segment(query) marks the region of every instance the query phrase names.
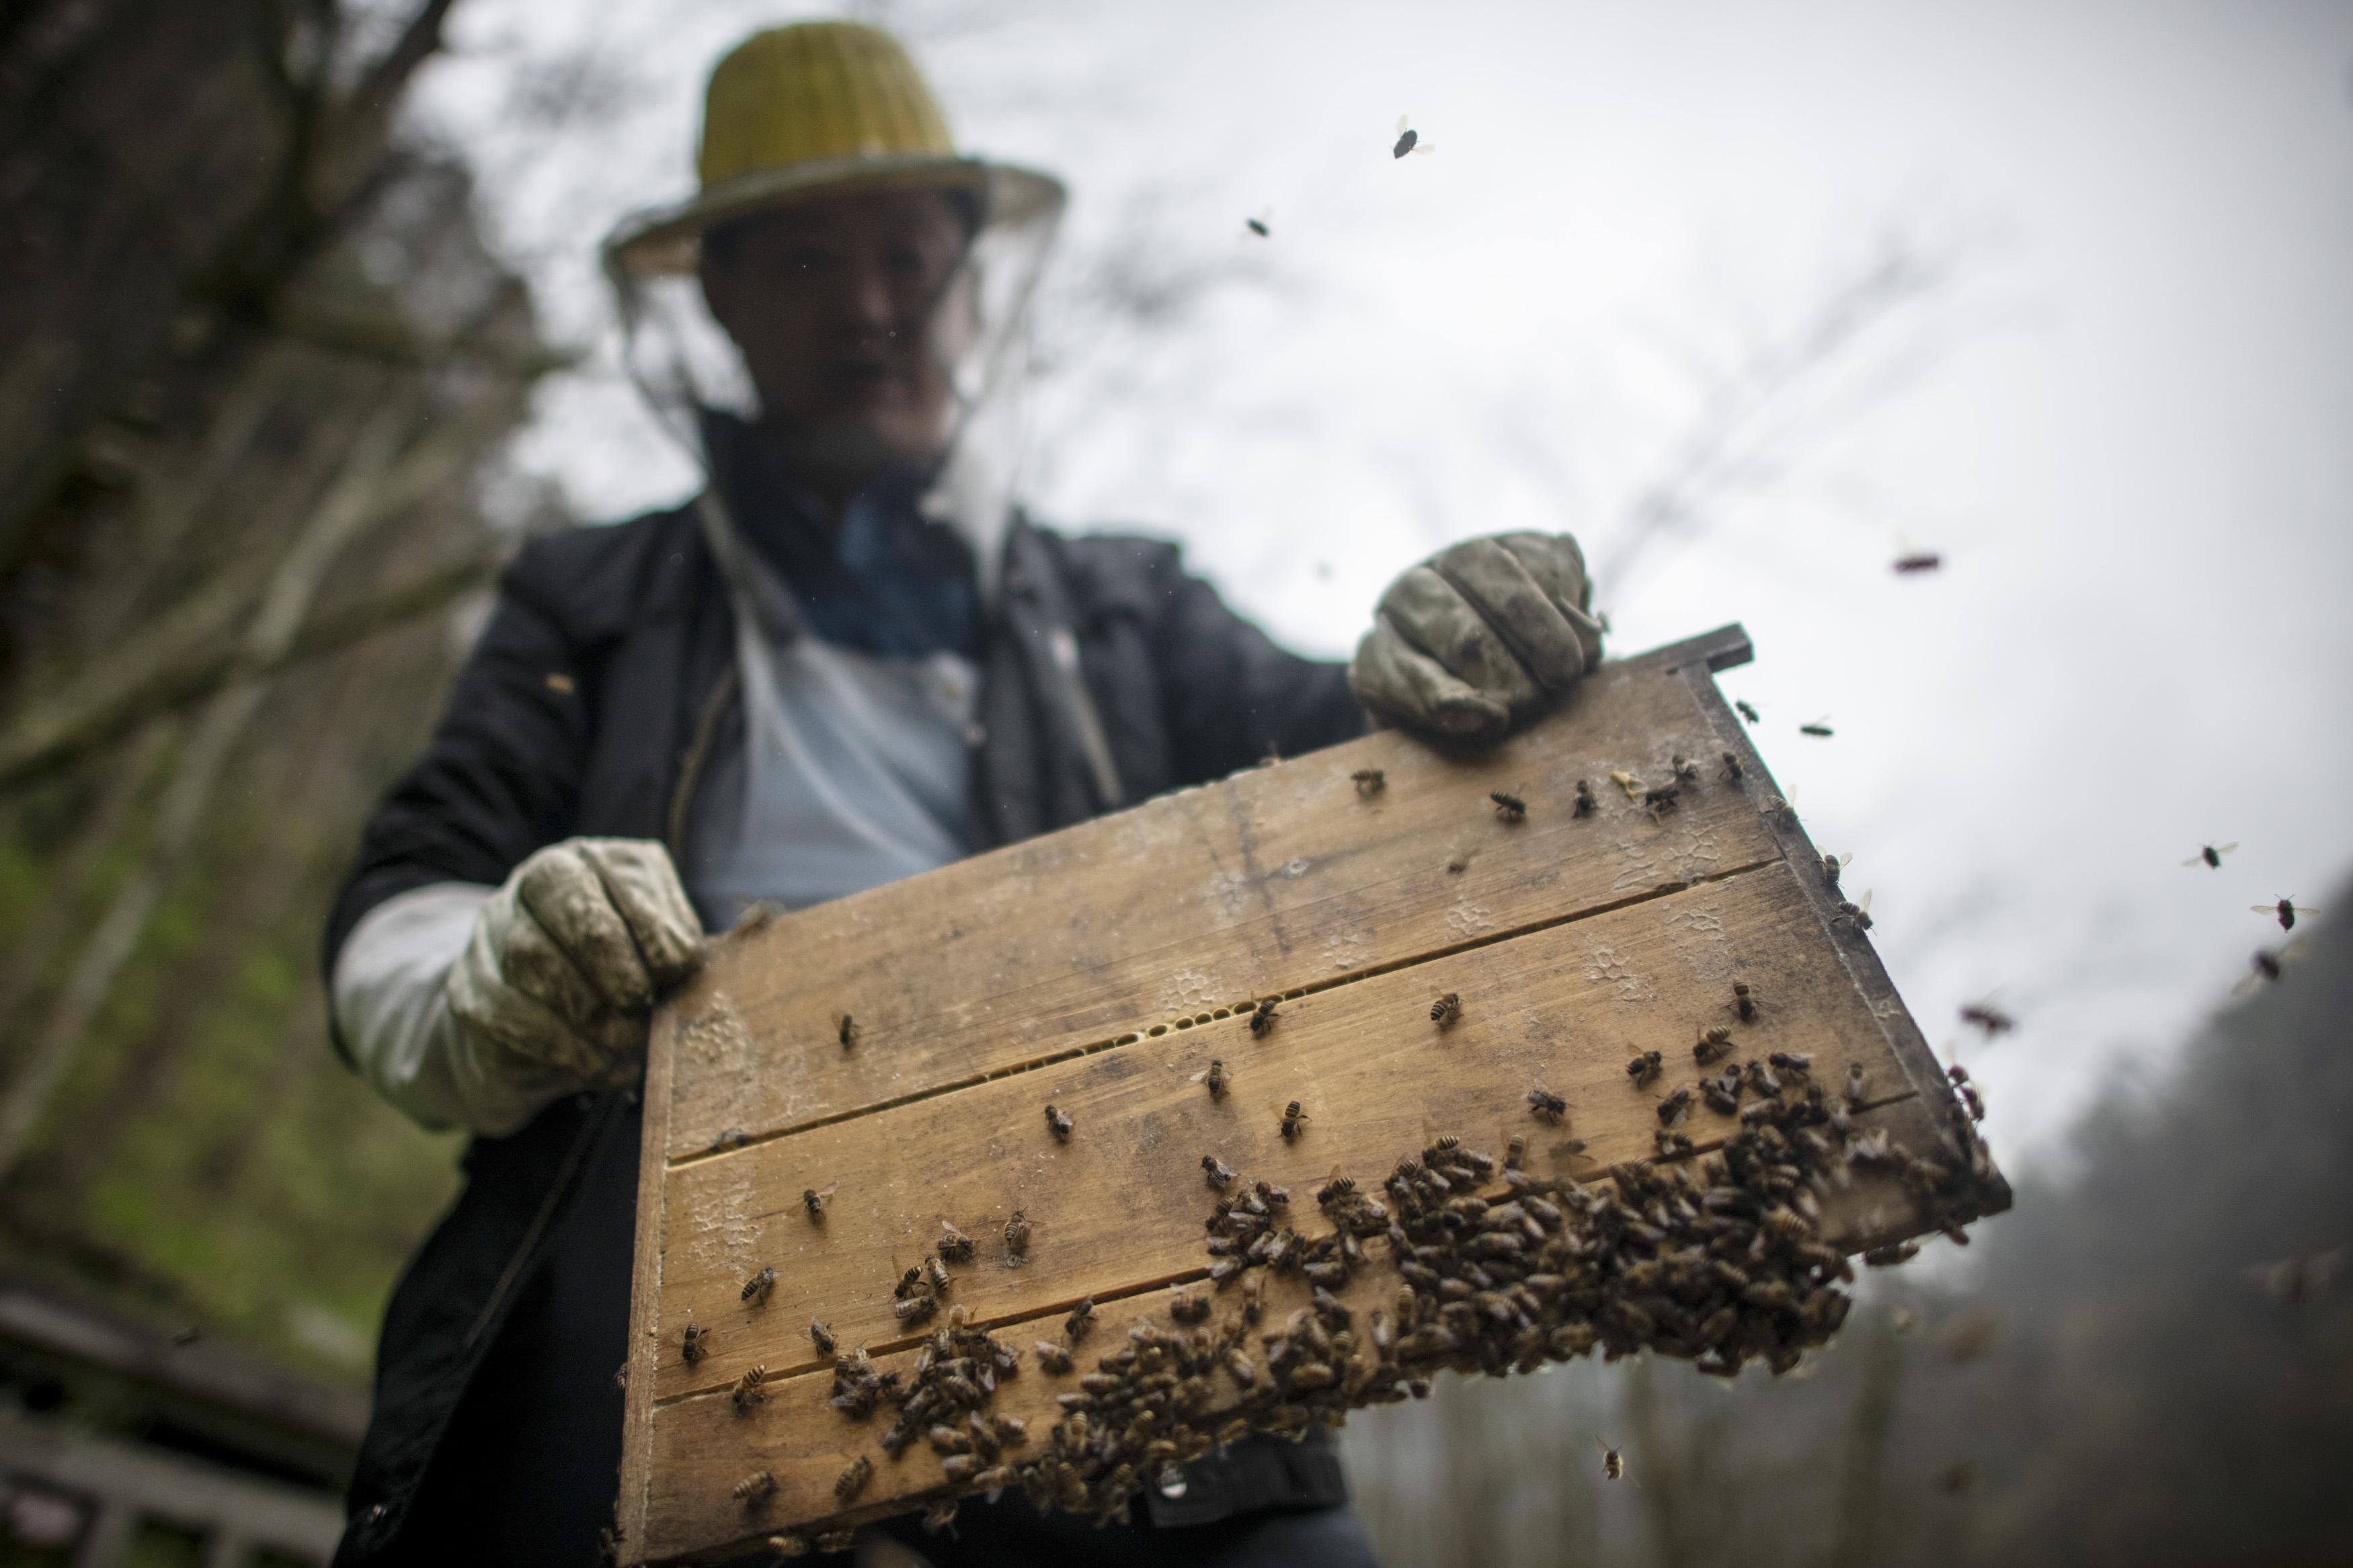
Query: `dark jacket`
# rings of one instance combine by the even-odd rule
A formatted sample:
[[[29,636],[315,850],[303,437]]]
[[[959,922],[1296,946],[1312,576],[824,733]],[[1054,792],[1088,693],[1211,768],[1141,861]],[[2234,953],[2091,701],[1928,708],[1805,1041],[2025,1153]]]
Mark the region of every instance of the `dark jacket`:
[[[638,1114],[632,1093],[561,1100],[512,1136],[473,1140],[462,1194],[411,1262],[390,1300],[380,1345],[375,1409],[348,1500],[352,1516],[339,1563],[498,1552],[478,1510],[496,1499],[537,1561],[579,1560],[609,1513],[618,1445]],[[535,849],[575,835],[662,838],[676,851],[698,765],[719,725],[737,723],[732,614],[690,507],[610,527],[580,529],[531,542],[502,574],[496,608],[426,750],[375,812],[325,933],[327,972],[354,924],[383,900],[438,881],[497,884]],[[1063,538],[1020,523],[1008,538],[1000,596],[986,625],[974,773],[976,819],[987,847],[1062,826],[1166,790],[1354,736],[1366,726],[1339,667],[1287,655],[1182,570],[1176,546],[1134,537]],[[1312,1506],[1342,1501],[1336,1463],[1321,1447],[1251,1443],[1198,1471],[1181,1505],[1150,1500],[1161,1522],[1187,1522],[1264,1505]],[[1075,638],[1084,702],[1053,650],[1062,629]]]

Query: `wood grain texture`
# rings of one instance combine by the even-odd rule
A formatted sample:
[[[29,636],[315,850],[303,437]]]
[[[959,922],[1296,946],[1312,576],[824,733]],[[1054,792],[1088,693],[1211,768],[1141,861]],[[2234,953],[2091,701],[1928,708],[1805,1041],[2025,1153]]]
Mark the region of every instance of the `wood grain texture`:
[[[657,1402],[725,1385],[754,1363],[789,1376],[818,1365],[807,1323],[822,1316],[845,1345],[884,1350],[922,1335],[894,1321],[892,1286],[931,1249],[948,1218],[980,1243],[951,1296],[984,1324],[1046,1312],[1202,1270],[1198,1226],[1212,1197],[1198,1163],[1205,1153],[1303,1194],[1337,1171],[1376,1184],[1399,1156],[1448,1131],[1498,1152],[1514,1132],[1528,1133],[1539,1173],[1577,1176],[1654,1154],[1658,1101],[1698,1075],[1691,1048],[1703,1026],[1730,1025],[1739,1058],[1810,1049],[1819,1080],[1835,1088],[1853,1060],[1885,1076],[1886,1050],[1876,1024],[1827,943],[1802,940],[1813,922],[1797,875],[1779,864],[1295,1000],[1261,1038],[1240,1018],[1060,1062],[672,1170],[660,1263]],[[1556,1132],[1535,1120],[1523,1096],[1538,1081],[1569,1101],[1568,1125]],[[1028,1266],[1007,1267],[1001,1228],[1018,1207],[1033,1227]],[[1659,1048],[1669,1064],[1659,1083],[1638,1089],[1623,1070],[1631,1055]],[[1704,1144],[1732,1130],[1735,1120],[1699,1107],[1679,1128]],[[761,1267],[776,1268],[779,1285],[765,1307],[745,1307],[740,1286]],[[1746,978],[1765,1002],[1754,1025],[1738,1025],[1730,985]],[[709,1354],[691,1367],[676,1352],[689,1317],[709,1331]],[[1463,998],[1461,1022],[1441,1030],[1428,1016],[1432,998],[1451,990]],[[1191,1080],[1217,1056],[1235,1079],[1219,1099]],[[1311,1119],[1295,1142],[1279,1135],[1282,1108],[1297,1099]],[[1050,1101],[1075,1119],[1071,1141],[1057,1142],[1043,1121]],[[800,1193],[838,1184],[820,1223],[807,1217]]]
[[[667,1147],[673,1161],[708,1152],[723,1139],[758,1139],[1064,1054],[1352,977],[1777,858],[1779,851],[1742,787],[1715,779],[1687,788],[1683,807],[1656,820],[1608,782],[1612,769],[1663,783],[1674,753],[1715,757],[1708,720],[1685,683],[1664,675],[1655,658],[1604,668],[1552,719],[1472,762],[1451,758],[1391,731],[1146,803],[1136,808],[792,915],[729,939],[676,1003],[683,1055]],[[1487,796],[1498,789],[1526,800],[1526,820],[1506,824]],[[1574,816],[1574,784],[1585,777],[1599,791],[1597,813]],[[1361,795],[1349,775],[1365,767],[1383,770],[1383,789]],[[844,1051],[837,1035],[845,1012],[858,1022],[859,1044]]]

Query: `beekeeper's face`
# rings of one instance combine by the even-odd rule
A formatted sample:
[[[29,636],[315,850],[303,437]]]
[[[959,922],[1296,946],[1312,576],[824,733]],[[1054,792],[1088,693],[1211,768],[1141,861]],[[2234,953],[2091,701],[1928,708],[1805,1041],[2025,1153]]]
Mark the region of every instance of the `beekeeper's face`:
[[[810,479],[857,478],[892,465],[934,461],[943,455],[953,428],[950,370],[974,341],[969,291],[957,278],[969,230],[954,197],[935,189],[912,188],[856,193],[799,204],[727,226],[705,240],[701,279],[712,314],[737,343],[762,402],[762,430],[810,471]]]

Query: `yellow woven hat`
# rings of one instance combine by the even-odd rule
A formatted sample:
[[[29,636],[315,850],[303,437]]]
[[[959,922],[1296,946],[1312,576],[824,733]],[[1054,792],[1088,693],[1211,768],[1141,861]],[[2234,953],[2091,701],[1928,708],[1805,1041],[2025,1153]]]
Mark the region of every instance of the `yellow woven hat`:
[[[643,278],[692,270],[700,235],[717,224],[809,195],[862,186],[945,184],[974,190],[983,198],[985,222],[1022,221],[1058,213],[1067,198],[1063,186],[1049,174],[958,154],[932,89],[898,41],[878,29],[848,22],[810,22],[766,30],[745,39],[718,63],[708,84],[699,167],[701,189],[693,197],[625,218],[606,243],[607,264],[620,275]]]

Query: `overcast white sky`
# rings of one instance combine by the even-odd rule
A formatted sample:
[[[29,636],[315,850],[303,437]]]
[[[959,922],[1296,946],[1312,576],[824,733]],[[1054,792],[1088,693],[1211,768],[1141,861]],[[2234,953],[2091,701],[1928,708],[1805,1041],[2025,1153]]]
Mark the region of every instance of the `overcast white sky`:
[[[1221,278],[1170,328],[1108,324],[1067,289],[1044,325],[1053,361],[1037,400],[1032,497],[1057,520],[1141,525],[1185,539],[1197,566],[1292,646],[1343,655],[1388,576],[1443,541],[1506,527],[1572,528],[1605,571],[1599,592],[1626,652],[1740,619],[1758,658],[1724,683],[1764,710],[1758,742],[1822,846],[1856,854],[1850,886],[1873,889],[1879,948],[1933,1042],[1952,1039],[1957,1004],[1995,990],[2025,1029],[1963,1057],[1990,1090],[1994,1145],[2013,1168],[2055,1156],[2066,1121],[2119,1065],[2153,1069],[2276,932],[2247,908],[2283,893],[2326,901],[2353,861],[2353,5],[2276,3],[1431,5],[961,5],[896,6],[968,148],[1057,170],[1074,186],[1066,283],[1130,252],[1150,276]],[[477,162],[493,233],[535,279],[551,329],[601,355],[547,392],[519,455],[598,519],[678,499],[692,481],[613,378],[592,247],[619,214],[687,187],[707,66],[744,31],[807,7],[467,0],[419,97],[422,120]],[[1937,279],[1743,424],[1700,530],[1661,538],[1617,575],[1634,509],[1718,398],[1792,344],[1849,279],[1892,246]],[[532,114],[551,68],[572,72],[575,112],[553,130]],[[1394,162],[1388,146],[1405,110],[1439,153]],[[2243,844],[2220,873],[2179,864],[2206,839]],[[1897,579],[1899,547],[1943,552],[1941,574]],[[1247,237],[1241,219],[1271,210],[1271,240]],[[1798,724],[1827,714],[1836,738],[1801,738]]]

